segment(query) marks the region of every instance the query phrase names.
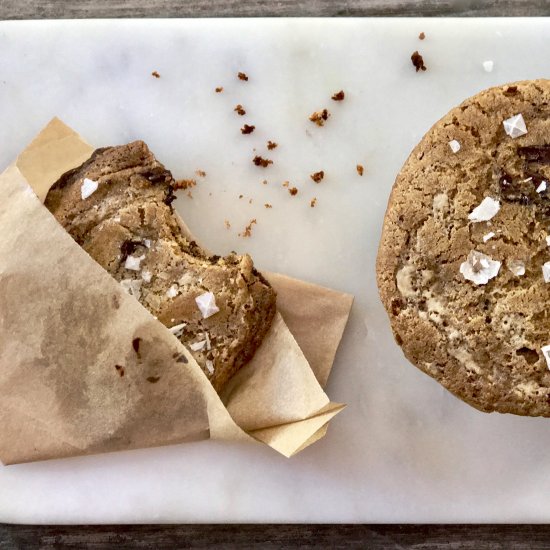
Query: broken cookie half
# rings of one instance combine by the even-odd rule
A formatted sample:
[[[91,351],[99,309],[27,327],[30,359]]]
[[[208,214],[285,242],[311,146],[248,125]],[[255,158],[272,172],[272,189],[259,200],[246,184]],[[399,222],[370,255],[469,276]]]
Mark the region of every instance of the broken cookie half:
[[[230,378],[251,359],[269,329],[276,310],[276,295],[268,282],[254,267],[249,255],[211,256],[194,241],[188,239],[171,204],[175,199],[172,174],[153,156],[144,142],[138,141],[126,145],[98,149],[84,164],[64,174],[51,188],[44,204],[76,241],[131,294],[178,337],[191,352],[218,393]]]

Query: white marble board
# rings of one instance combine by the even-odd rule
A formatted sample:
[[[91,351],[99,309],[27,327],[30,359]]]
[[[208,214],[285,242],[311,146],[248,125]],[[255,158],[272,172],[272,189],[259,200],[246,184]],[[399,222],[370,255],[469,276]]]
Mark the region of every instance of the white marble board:
[[[178,178],[191,177],[198,168],[207,172],[189,198],[184,195],[177,200],[180,212],[206,245],[215,251],[250,251],[260,268],[278,271],[353,293],[356,300],[327,391],[333,400],[350,404],[333,422],[325,439],[289,460],[262,446],[202,442],[171,447],[0,468],[0,521],[27,522],[513,522],[550,520],[550,420],[482,414],[462,403],[407,363],[391,336],[386,315],[378,299],[374,275],[375,255],[386,202],[394,178],[409,152],[430,125],[461,100],[490,85],[550,75],[550,21],[533,19],[432,19],[254,20],[177,20],[0,22],[0,168],[4,168],[53,116],[59,116],[98,147],[142,138]],[[326,106],[333,115],[321,129],[308,122],[309,113]],[[429,70],[416,74],[411,64],[410,54],[419,49]],[[265,170],[252,165],[253,148],[275,161]],[[237,236],[251,218],[258,221],[249,240]],[[322,168],[327,175],[316,186],[307,175]],[[254,134],[244,137],[238,129],[243,122],[256,125]],[[300,190],[293,198],[281,184],[287,179]],[[344,88],[346,100],[338,105],[329,96]],[[268,138],[281,144],[275,151],[264,152]],[[237,117],[232,108],[241,102],[247,117]],[[494,70],[487,74],[481,62],[494,60]],[[235,78],[238,70],[250,75],[247,83]],[[355,172],[358,162],[366,167],[363,178]],[[319,199],[315,208],[308,206],[312,197]]]

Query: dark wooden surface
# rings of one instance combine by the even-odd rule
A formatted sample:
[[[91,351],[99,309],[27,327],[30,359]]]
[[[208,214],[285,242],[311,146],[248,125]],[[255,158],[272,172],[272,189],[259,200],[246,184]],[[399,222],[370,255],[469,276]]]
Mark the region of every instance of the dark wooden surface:
[[[65,527],[55,526],[17,526],[0,524],[0,550],[76,548],[107,549],[145,548],[158,549],[201,548],[343,548],[445,550],[465,549],[478,550],[495,550],[506,549],[529,550],[550,549],[550,525],[378,525],[362,526],[340,525],[200,525],[84,526]],[[115,17],[188,17],[333,16],[550,16],[550,0],[291,0],[82,0],[0,0],[0,19],[102,18]]]
[[[0,0],[0,19],[84,18],[133,17],[206,17],[309,16],[502,16],[539,16],[550,15],[550,2],[546,0],[271,0],[84,0]]]
[[[423,525],[372,525],[368,526],[352,525],[275,525],[179,526],[175,525],[155,526],[86,526],[64,527],[0,526],[0,550],[26,549],[89,548],[95,550],[137,548],[155,549],[204,548],[242,549],[251,548],[274,549],[322,549],[357,548],[373,550],[390,549],[438,550],[442,549],[493,550],[507,549],[522,550],[537,550],[549,548],[550,526],[514,525],[503,526],[487,525],[483,526]]]

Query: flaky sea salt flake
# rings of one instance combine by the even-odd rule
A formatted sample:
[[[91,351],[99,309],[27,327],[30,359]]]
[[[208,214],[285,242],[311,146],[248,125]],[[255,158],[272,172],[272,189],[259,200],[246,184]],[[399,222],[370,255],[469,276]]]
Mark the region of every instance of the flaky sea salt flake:
[[[494,62],[491,60],[487,60],[482,63],[482,64],[485,71],[489,73],[493,71],[494,66]]]
[[[490,232],[483,236],[483,241],[486,242],[488,241],[495,236],[495,233],[491,231],[492,232]]]
[[[145,258],[145,254],[138,257],[136,256],[128,255],[126,259],[124,267],[129,270],[138,271],[140,270],[140,266],[141,262]]]
[[[550,281],[550,262],[547,262],[543,264],[542,269],[543,276],[545,283],[549,283]]]
[[[214,372],[214,365],[212,361],[210,360],[206,360],[205,364],[208,371],[211,376]]]
[[[183,332],[183,330],[186,326],[186,323],[182,323],[169,328],[170,332],[176,336],[177,337],[181,336]]]
[[[543,180],[536,189],[536,192],[539,193],[546,191],[547,187],[547,182]]]
[[[202,341],[195,342],[191,344],[189,346],[191,350],[195,352],[200,351],[202,351],[206,345],[206,340],[200,340]]]
[[[211,292],[206,292],[196,297],[195,300],[198,307],[201,312],[203,319],[206,319],[219,312],[219,309],[216,304],[214,294]]]
[[[98,188],[98,182],[88,178],[84,178],[81,188],[81,194],[82,200],[86,199],[94,193]]]
[[[550,345],[546,345],[541,347],[541,352],[542,352],[547,364],[547,365],[550,370]]]
[[[457,153],[461,148],[461,147],[460,143],[456,140],[452,139],[454,140],[449,141],[448,144],[451,149],[453,153]]]
[[[473,282],[478,285],[485,284],[491,279],[497,276],[500,269],[501,263],[478,251],[471,251],[465,261],[460,266],[460,272],[464,277],[466,279]]]
[[[170,298],[172,298],[176,297],[179,293],[179,288],[177,284],[174,284],[170,286],[170,287],[166,292],[166,296]]]
[[[145,271],[145,270],[141,272],[141,277],[143,281],[147,283],[151,282],[152,278],[152,273],[149,271]]]
[[[490,197],[485,197],[479,205],[475,208],[471,212],[468,217],[469,220],[475,222],[480,222],[487,221],[491,219],[497,214],[500,209],[500,202]]]
[[[525,264],[523,261],[519,260],[508,260],[507,262],[507,266],[509,270],[513,275],[518,276],[522,276],[524,275],[526,270],[525,268]]]
[[[527,130],[525,122],[521,113],[509,118],[503,121],[504,130],[508,135],[514,139],[523,135],[527,134]]]

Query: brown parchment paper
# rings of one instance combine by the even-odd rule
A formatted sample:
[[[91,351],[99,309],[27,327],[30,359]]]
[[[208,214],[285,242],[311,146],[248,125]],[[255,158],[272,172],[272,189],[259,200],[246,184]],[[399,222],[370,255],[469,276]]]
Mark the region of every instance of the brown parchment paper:
[[[64,172],[81,164],[94,150],[79,135],[55,118],[0,177],[0,230],[4,238],[0,240],[0,458],[4,464],[171,444],[207,438],[262,442],[289,457],[325,435],[328,423],[344,406],[330,402],[322,388],[328,376],[351,306],[351,296],[275,274],[268,277],[278,292],[279,311],[269,333],[253,359],[234,379],[220,399],[186,348],[136,300],[121,289],[120,285],[77,245],[41,203],[52,183]],[[284,320],[294,329],[294,337]]]

